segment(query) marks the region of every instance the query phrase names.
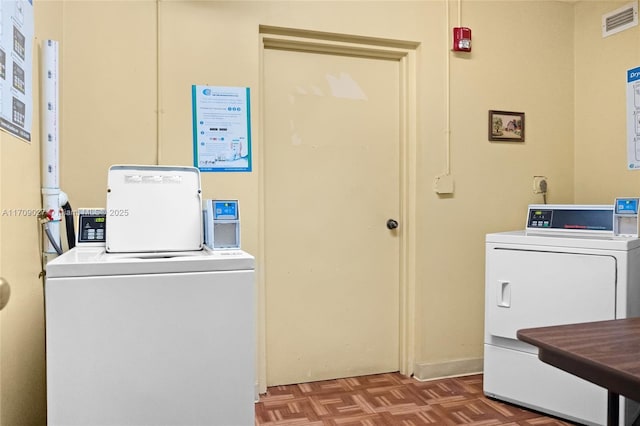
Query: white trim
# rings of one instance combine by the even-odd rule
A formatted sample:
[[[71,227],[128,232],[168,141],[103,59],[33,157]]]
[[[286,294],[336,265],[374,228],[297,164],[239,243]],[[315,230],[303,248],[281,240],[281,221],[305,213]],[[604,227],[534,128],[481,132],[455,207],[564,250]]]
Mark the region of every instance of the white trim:
[[[470,359],[465,359],[450,361],[439,363],[416,363],[414,377],[415,378],[420,381],[424,381],[452,377],[456,377],[474,374],[480,374],[483,370],[483,358],[468,358]]]

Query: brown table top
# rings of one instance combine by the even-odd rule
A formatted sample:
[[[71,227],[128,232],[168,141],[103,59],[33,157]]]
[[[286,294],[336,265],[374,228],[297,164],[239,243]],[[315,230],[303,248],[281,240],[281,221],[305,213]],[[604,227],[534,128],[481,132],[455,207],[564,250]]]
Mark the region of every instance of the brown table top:
[[[538,347],[540,360],[605,388],[612,392],[625,396],[636,401],[640,401],[640,318],[624,319],[565,325],[523,329],[517,332],[518,339]]]

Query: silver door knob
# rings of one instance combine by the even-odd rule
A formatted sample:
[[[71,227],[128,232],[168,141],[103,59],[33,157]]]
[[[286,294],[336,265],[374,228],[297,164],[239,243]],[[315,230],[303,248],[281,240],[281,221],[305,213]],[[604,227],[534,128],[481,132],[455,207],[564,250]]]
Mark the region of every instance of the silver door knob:
[[[0,277],[0,310],[2,310],[7,304],[9,300],[11,291],[10,292],[10,287],[8,282],[2,277]]]
[[[398,228],[399,225],[397,221],[393,219],[389,219],[386,223],[387,228],[391,230]]]

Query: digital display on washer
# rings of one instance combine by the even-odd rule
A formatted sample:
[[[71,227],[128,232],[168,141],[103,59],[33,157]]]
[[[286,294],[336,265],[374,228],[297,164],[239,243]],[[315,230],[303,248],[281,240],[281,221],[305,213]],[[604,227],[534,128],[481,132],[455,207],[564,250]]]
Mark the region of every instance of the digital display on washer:
[[[616,214],[628,214],[633,215],[638,214],[638,198],[617,198],[616,203],[615,210]]]
[[[526,228],[543,229],[585,230],[598,231],[613,231],[613,211],[609,209],[530,209]]]
[[[78,243],[90,243],[106,242],[106,215],[81,215],[79,219],[79,228]]]
[[[552,222],[553,210],[531,210],[527,225],[527,227],[545,228],[549,228]]]

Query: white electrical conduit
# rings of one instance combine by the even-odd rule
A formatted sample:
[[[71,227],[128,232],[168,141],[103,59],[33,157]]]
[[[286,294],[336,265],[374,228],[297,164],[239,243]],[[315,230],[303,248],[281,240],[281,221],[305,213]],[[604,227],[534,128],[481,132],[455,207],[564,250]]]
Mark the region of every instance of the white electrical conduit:
[[[160,0],[156,0],[156,80],[156,112],[157,116],[156,125],[156,165],[162,165],[162,127],[163,109],[162,86],[162,80],[163,76],[161,62],[163,45],[161,43],[162,25],[161,9]]]
[[[445,39],[446,55],[445,86],[446,93],[445,94],[445,109],[446,107],[445,116],[445,148],[446,162],[445,175],[450,175],[451,164],[450,155],[451,148],[450,135],[451,132],[450,127],[450,63],[451,52],[450,41],[451,36],[449,12],[449,0],[445,0],[445,30],[446,34]]]
[[[452,37],[450,21],[449,0],[445,0],[445,34],[446,32],[445,41],[446,66],[445,77],[445,109],[445,160],[446,164],[445,171],[445,175],[450,175],[451,171],[451,128],[450,124],[451,114],[451,107],[450,109],[451,97],[450,65],[451,59],[451,37]],[[457,26],[461,27],[461,0],[457,0]]]
[[[44,40],[42,44],[42,118],[41,144],[42,160],[42,184],[43,208],[51,220],[45,223],[45,232],[49,238],[44,253],[61,253],[60,235],[61,207],[59,180],[59,130],[58,125],[59,121],[58,106],[58,42],[53,40]],[[66,193],[61,195],[66,199]]]

